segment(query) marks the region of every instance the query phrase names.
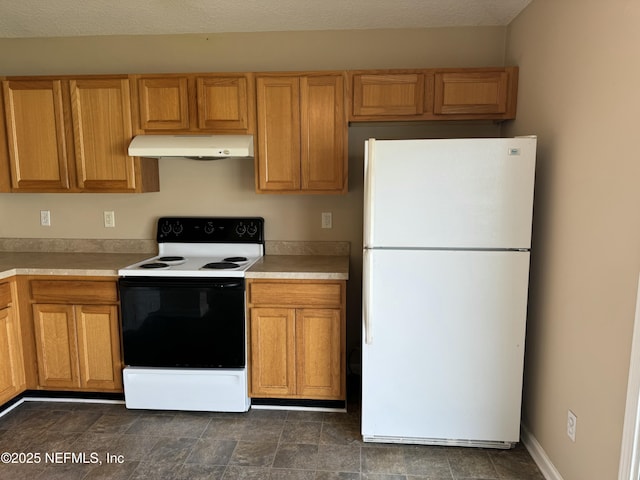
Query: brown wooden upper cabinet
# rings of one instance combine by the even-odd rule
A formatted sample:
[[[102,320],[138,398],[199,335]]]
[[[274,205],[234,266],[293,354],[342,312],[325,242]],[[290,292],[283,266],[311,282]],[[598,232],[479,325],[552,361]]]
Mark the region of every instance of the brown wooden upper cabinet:
[[[108,76],[110,77],[10,78],[2,82],[3,91],[5,131],[10,178],[10,192],[119,192],[128,193],[158,190],[157,160],[136,158],[128,156],[127,149],[133,135],[129,81],[126,76]]]
[[[518,67],[500,67],[494,68],[442,69],[367,71],[349,71],[350,88],[352,88],[350,121],[462,120],[474,119],[485,120],[503,120],[515,118],[516,110],[518,74]]]
[[[433,79],[423,71],[399,71],[389,72],[377,71],[366,73],[362,72],[352,74],[352,81],[353,94],[352,103],[352,117],[369,117],[422,116],[425,112],[425,78]]]
[[[215,74],[135,75],[137,91],[137,106],[138,130],[149,133],[194,132],[252,134],[255,130],[255,109],[253,75],[249,73],[235,74]]]
[[[285,75],[259,75],[256,80],[257,116],[257,147],[256,180],[257,191],[264,193],[344,193],[347,189],[347,127],[345,109],[345,86],[343,73],[326,73],[315,75],[311,74]]]

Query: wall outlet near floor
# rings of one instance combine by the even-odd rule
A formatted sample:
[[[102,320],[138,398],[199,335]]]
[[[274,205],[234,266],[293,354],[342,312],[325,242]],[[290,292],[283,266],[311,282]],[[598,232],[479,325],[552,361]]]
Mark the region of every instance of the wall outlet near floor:
[[[321,215],[321,227],[324,229],[331,229],[332,227],[332,213],[330,212],[323,212]]]
[[[51,226],[51,222],[50,211],[48,210],[41,210],[40,213],[40,225],[43,226]]]
[[[570,439],[574,442],[576,441],[577,416],[570,410],[568,410],[567,423],[567,434]]]
[[[104,211],[104,227],[108,228],[112,228],[115,227],[115,215],[114,211]]]

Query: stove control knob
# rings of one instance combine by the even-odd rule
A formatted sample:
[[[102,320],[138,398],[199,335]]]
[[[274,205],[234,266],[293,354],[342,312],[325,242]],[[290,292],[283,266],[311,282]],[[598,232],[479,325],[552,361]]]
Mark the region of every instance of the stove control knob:
[[[208,234],[212,234],[215,230],[215,228],[213,224],[211,223],[207,223],[204,228],[205,233]]]
[[[248,235],[252,237],[255,236],[258,230],[257,226],[252,222],[247,228],[247,231]]]
[[[242,223],[241,223],[236,226],[235,233],[240,237],[244,236],[247,232],[247,227]]]
[[[179,235],[183,232],[184,228],[182,224],[179,222],[177,222],[173,228],[173,231],[175,235]]]
[[[172,228],[171,224],[167,222],[161,225],[161,233],[167,235],[165,234],[169,234],[172,230]]]

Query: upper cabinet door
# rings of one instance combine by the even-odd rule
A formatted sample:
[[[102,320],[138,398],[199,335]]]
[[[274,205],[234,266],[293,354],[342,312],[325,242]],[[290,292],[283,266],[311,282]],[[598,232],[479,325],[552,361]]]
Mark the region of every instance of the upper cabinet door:
[[[300,129],[300,79],[296,77],[258,77],[257,82],[257,104],[258,146],[257,181],[258,191],[300,191],[300,154],[301,150]]]
[[[370,116],[402,116],[421,115],[424,111],[425,76],[424,72],[401,73],[397,72],[357,73],[352,76],[353,86],[353,117]]]
[[[68,190],[70,185],[68,172],[69,156],[65,134],[65,120],[63,83],[59,80],[36,80],[14,81],[2,81],[5,110],[5,115],[12,189],[20,191],[45,191],[52,192]]]
[[[254,129],[253,111],[250,107],[253,103],[253,88],[250,75],[226,76],[212,75],[196,77],[198,112],[198,127],[203,130],[227,131],[231,133],[253,133]]]
[[[79,79],[70,81],[73,128],[75,140],[76,166],[78,187],[85,191],[136,191],[136,172],[134,158],[128,155],[127,151],[132,135],[129,83],[128,79],[119,79]]]
[[[301,141],[302,145],[301,158],[302,190],[311,192],[316,191],[327,191],[340,192],[346,190],[347,178],[346,157],[347,159],[347,128],[344,97],[344,77],[340,75],[329,75],[327,76],[310,76],[301,78]]]
[[[138,79],[138,102],[140,122],[140,129],[147,131],[180,130],[188,130],[190,125],[189,118],[188,78],[184,76],[170,77],[146,77]]]
[[[512,68],[507,68],[493,71],[475,71],[435,72],[434,115],[493,115],[515,118],[517,71]]]

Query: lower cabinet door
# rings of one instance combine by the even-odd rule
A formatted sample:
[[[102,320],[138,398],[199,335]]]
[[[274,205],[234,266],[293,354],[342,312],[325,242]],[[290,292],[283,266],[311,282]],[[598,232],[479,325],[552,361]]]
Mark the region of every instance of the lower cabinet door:
[[[282,397],[291,396],[296,393],[296,385],[295,344],[294,340],[295,332],[295,309],[279,308],[252,308],[250,321],[251,379],[251,397]]]
[[[53,388],[95,391],[122,391],[122,367],[117,309],[115,305],[76,305],[54,304],[33,304],[39,383],[41,388]]]
[[[22,391],[25,384],[21,344],[17,327],[17,320],[12,308],[8,307],[0,310],[0,404],[9,400]]]
[[[304,398],[317,398],[338,399],[342,397],[343,390],[342,359],[342,343],[341,312],[337,309],[298,309],[296,313],[296,340],[297,376],[297,394]]]
[[[46,304],[33,304],[33,310],[39,381],[40,387],[63,388],[75,388],[79,387],[78,369],[74,319],[74,307],[70,305]]]
[[[82,389],[97,390],[117,390],[122,388],[122,371],[117,311],[116,307],[112,305],[99,305],[91,306],[85,305],[83,306],[75,306],[75,313],[77,337],[77,344],[80,373],[80,385]]]

